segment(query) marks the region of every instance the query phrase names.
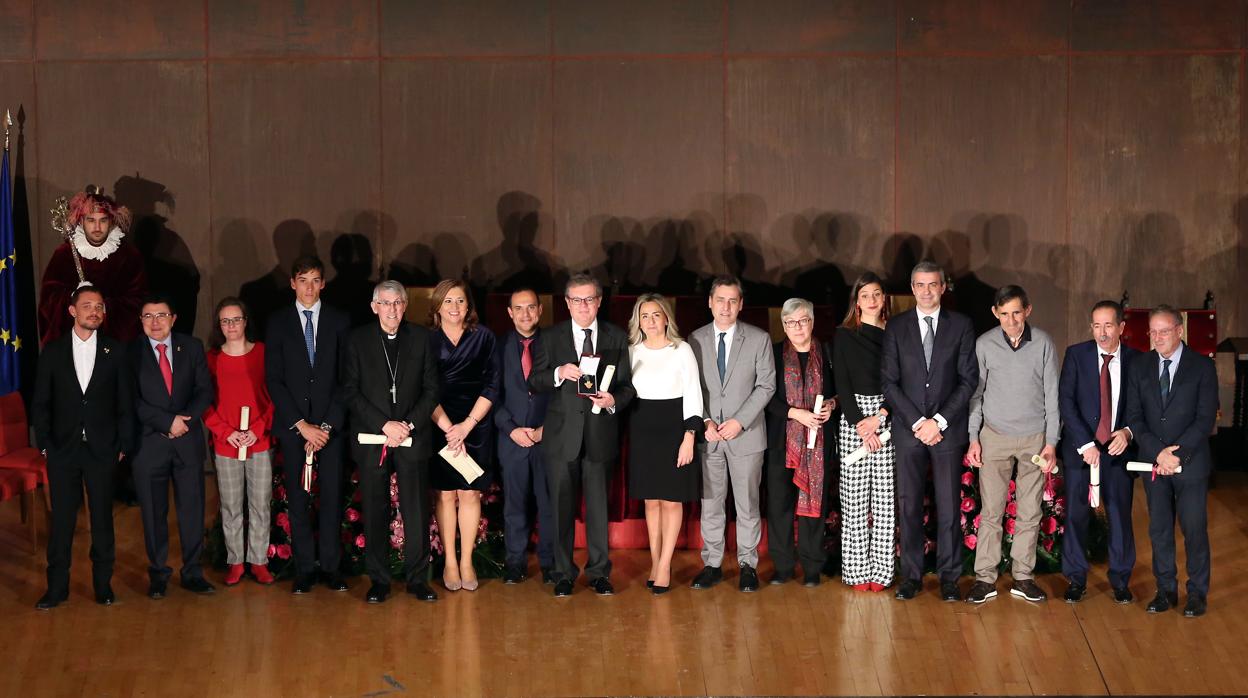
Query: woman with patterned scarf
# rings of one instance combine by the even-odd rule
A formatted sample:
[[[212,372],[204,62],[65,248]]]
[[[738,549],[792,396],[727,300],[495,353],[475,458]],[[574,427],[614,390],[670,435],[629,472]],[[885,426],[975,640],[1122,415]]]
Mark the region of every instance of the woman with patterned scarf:
[[[827,509],[826,482],[832,480],[834,438],[825,427],[836,405],[830,345],[814,339],[813,303],[793,297],[784,303],[780,314],[786,338],[774,346],[778,387],[767,409],[769,434],[767,472],[768,504],[768,545],[776,572],[769,583],[781,584],[793,578],[796,563],[800,557],[805,586],[818,586],[826,557],[824,544]],[[797,520],[797,555],[794,554],[794,516]],[[821,395],[822,401],[818,411],[815,406]]]

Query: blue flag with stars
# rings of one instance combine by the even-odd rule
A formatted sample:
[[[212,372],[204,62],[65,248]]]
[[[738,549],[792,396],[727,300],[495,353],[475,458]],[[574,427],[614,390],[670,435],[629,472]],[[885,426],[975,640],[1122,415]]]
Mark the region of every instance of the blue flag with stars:
[[[7,147],[4,152],[0,169],[0,395],[16,391],[20,388],[21,366],[19,352],[23,350],[25,340],[23,330],[19,326],[18,276],[16,266],[19,262],[16,251],[13,217],[11,184],[9,173],[9,153]]]

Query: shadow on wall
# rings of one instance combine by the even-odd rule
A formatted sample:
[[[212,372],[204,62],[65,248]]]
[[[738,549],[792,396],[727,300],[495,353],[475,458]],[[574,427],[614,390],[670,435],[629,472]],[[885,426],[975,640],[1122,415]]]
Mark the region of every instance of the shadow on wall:
[[[258,278],[246,282],[240,287],[239,296],[249,307],[253,320],[251,324],[257,337],[264,337],[268,319],[276,309],[295,303],[294,292],[290,284],[290,272],[295,260],[302,256],[316,254],[316,240],[310,225],[305,220],[289,219],[277,224],[272,235],[273,247],[277,261],[271,270]],[[234,228],[234,223],[226,226],[227,232]]]
[[[145,179],[137,173],[133,176],[122,176],[113,186],[117,201],[131,210],[133,217],[131,232],[132,240],[144,258],[151,292],[164,294],[172,300],[176,307],[177,321],[173,329],[179,333],[194,334],[201,276],[189,248],[179,234],[167,226],[169,218],[156,210],[159,203],[170,214],[176,210],[175,196],[163,184]]]
[[[551,293],[554,288],[562,286],[563,275],[562,266],[549,254],[537,246],[538,235],[544,230],[551,230],[551,220],[542,210],[542,200],[524,191],[510,191],[503,194],[496,203],[496,218],[501,237],[499,245],[474,259],[469,270],[469,279],[479,295],[495,292],[509,292],[521,287],[529,287],[540,293]]]

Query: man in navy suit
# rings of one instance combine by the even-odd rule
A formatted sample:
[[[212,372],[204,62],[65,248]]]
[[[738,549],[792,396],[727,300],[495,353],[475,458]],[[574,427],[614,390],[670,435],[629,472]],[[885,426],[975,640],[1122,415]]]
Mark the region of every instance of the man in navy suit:
[[[504,336],[498,345],[496,360],[501,381],[500,397],[495,406],[494,419],[498,432],[498,453],[502,468],[504,492],[504,537],[506,544],[504,584],[517,584],[526,577],[526,554],[531,528],[529,524],[528,502],[531,495],[536,500],[538,531],[538,556],[543,582],[553,583],[554,554],[553,549],[554,519],[547,488],[546,471],[541,449],[535,447],[543,439],[543,426],[550,394],[531,392],[527,383],[541,338],[538,324],[543,310],[535,290],[524,288],[512,292],[507,310],[515,329]]]
[[[1208,439],[1215,426],[1218,404],[1216,369],[1212,360],[1193,351],[1182,342],[1183,321],[1179,311],[1165,305],[1154,308],[1149,315],[1149,335],[1155,349],[1134,362],[1129,374],[1126,423],[1138,445],[1140,461],[1154,463],[1154,473],[1144,479],[1150,519],[1149,530],[1157,592],[1146,611],[1157,614],[1178,606],[1174,523],[1176,514],[1184,535],[1188,581],[1185,617],[1198,617],[1206,614],[1210,572],[1210,550],[1207,527],[1207,494],[1213,462]]]
[[[310,496],[302,487],[302,472],[307,452],[314,452],[321,502],[319,510],[319,557],[322,582],[331,590],[344,591],[348,588],[339,571],[341,555],[340,537],[345,408],[337,397],[338,385],[337,374],[340,351],[349,322],[345,314],[321,302],[324,266],[318,258],[305,255],[292,264],[291,283],[297,302],[274,312],[267,325],[265,356],[266,383],[274,406],[273,430],[283,459],[284,481],[288,498],[295,577],[291,592],[301,594],[310,592],[316,580],[317,547],[313,533]]]
[[[1122,307],[1114,301],[1106,300],[1095,303],[1090,314],[1092,339],[1070,346],[1065,353],[1059,387],[1059,403],[1063,426],[1062,454],[1065,465],[1066,518],[1062,554],[1062,570],[1069,583],[1064,599],[1069,603],[1077,603],[1086,595],[1089,565],[1086,554],[1090,516],[1091,474],[1094,468],[1099,474],[1099,499],[1104,502],[1109,528],[1109,578],[1115,603],[1126,604],[1134,600],[1128,584],[1136,558],[1132,522],[1132,504],[1135,475],[1126,470],[1126,464],[1135,451],[1130,430],[1126,428],[1126,399],[1125,380],[1140,353],[1120,342],[1125,325]]]
[[[198,594],[211,594],[215,588],[204,579],[200,562],[204,538],[204,465],[206,450],[201,416],[214,400],[215,394],[201,341],[171,331],[177,317],[170,299],[156,294],[145,301],[139,313],[144,336],[137,339],[129,352],[135,383],[136,412],[140,433],[133,465],[135,483],[142,516],[146,550],[149,560],[149,598],[163,599],[172,570],[166,565],[168,554],[168,489],[172,479],[176,503],[179,537],[182,550],[181,587]]]
[[[963,565],[960,526],[960,477],[962,460],[969,443],[969,402],[979,382],[973,325],[967,316],[941,308],[941,298],[947,287],[943,268],[927,260],[913,267],[911,285],[917,307],[891,319],[886,328],[881,369],[882,387],[886,402],[893,410],[891,434],[897,450],[897,494],[900,529],[900,584],[895,597],[900,600],[913,599],[921,588],[924,550],[923,505],[926,475],[930,466],[935,489],[934,503],[937,515],[937,566],[942,600],[957,601],[962,598],[957,584]]]

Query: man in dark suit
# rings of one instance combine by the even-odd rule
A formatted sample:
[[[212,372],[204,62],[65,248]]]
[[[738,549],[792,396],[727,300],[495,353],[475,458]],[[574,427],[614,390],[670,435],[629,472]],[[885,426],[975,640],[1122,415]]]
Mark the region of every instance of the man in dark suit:
[[[91,558],[96,602],[110,606],[116,598],[110,586],[115,557],[112,500],[115,467],[122,452],[129,452],[134,431],[132,386],[122,344],[98,332],[107,312],[102,293],[93,286],[82,286],[71,294],[68,311],[73,320],[71,331],[46,345],[41,354],[31,415],[37,443],[47,459],[49,497],[52,504],[47,555],[47,591],[35,606],[40,610],[49,610],[67,599],[73,537],[85,482],[91,523]]]
[[[1109,578],[1115,602],[1123,605],[1134,600],[1128,585],[1136,557],[1132,523],[1132,504],[1135,475],[1125,468],[1135,450],[1130,431],[1126,427],[1126,380],[1139,353],[1120,341],[1125,325],[1121,305],[1106,299],[1093,305],[1091,316],[1092,339],[1070,346],[1065,353],[1059,387],[1059,407],[1063,423],[1062,453],[1065,464],[1066,517],[1062,553],[1062,570],[1069,583],[1064,599],[1069,603],[1077,603],[1086,595],[1089,565],[1086,555],[1090,517],[1091,474],[1095,468],[1099,481],[1098,498],[1104,502],[1109,528]]]
[[[618,415],[633,398],[627,337],[621,329],[597,319],[603,288],[594,277],[582,273],[573,275],[565,286],[565,298],[571,317],[545,334],[536,354],[529,384],[534,392],[554,393],[550,400],[541,445],[547,470],[549,495],[555,510],[555,597],[569,597],[579,571],[572,560],[576,506],[583,483],[588,560],[585,571],[591,588],[601,596],[615,593],[609,579],[611,566],[608,553],[608,508],[607,493],[611,469],[619,453]],[[577,383],[582,379],[579,363],[583,355],[600,356],[596,378],[599,392],[585,397],[578,395]],[[614,378],[606,391],[601,390],[602,377],[607,366],[615,366]]]
[[[148,595],[154,599],[164,598],[172,571],[166,564],[169,544],[168,525],[168,485],[173,482],[182,555],[181,587],[199,594],[211,594],[215,588],[204,579],[200,562],[204,538],[204,461],[206,457],[202,415],[214,399],[215,393],[200,340],[171,331],[177,315],[170,299],[155,294],[146,300],[139,313],[145,337],[136,339],[129,352],[135,384],[136,412],[139,428],[139,438],[133,464],[135,483],[142,515],[150,581]]]
[[[311,514],[311,498],[301,483],[306,454],[313,451],[322,505],[319,509],[319,556],[321,579],[330,590],[345,591],[348,587],[339,570],[341,558],[340,527],[341,523],[345,408],[337,398],[340,345],[349,326],[347,315],[322,302],[324,265],[317,257],[303,256],[293,262],[290,282],[296,296],[295,304],[275,311],[269,320],[266,333],[265,362],[266,382],[274,407],[273,431],[282,457],[285,488],[288,498],[295,577],[291,591],[296,594],[309,593],[316,581],[317,551]]]
[[[365,532],[367,571],[372,583],[365,600],[369,603],[383,603],[390,593],[389,549],[390,473],[396,472],[400,510],[404,524],[404,568],[408,592],[423,601],[435,601],[438,595],[428,586],[429,459],[431,455],[431,417],[438,400],[439,380],[437,356],[429,350],[429,330],[403,321],[407,300],[406,290],[399,282],[386,280],[375,286],[371,307],[379,321],[353,330],[345,342],[341,369],[342,397],[351,417],[351,455],[359,469]],[[359,444],[358,434],[384,435],[385,444]],[[400,444],[410,437],[410,447]]]
[[[536,501],[538,529],[538,558],[543,580],[553,582],[554,555],[553,546],[555,524],[546,481],[546,469],[541,449],[536,447],[543,440],[545,416],[550,397],[549,393],[534,393],[529,389],[528,382],[542,337],[538,324],[543,310],[535,290],[525,288],[512,292],[507,311],[515,328],[499,341],[496,358],[501,390],[494,412],[503,482],[505,559],[504,584],[517,584],[525,578],[527,570],[526,555],[531,530],[528,504],[531,497]]]
[[[1163,305],[1153,309],[1149,316],[1149,335],[1155,349],[1134,362],[1129,376],[1126,423],[1137,443],[1141,461],[1155,464],[1153,473],[1144,479],[1150,519],[1149,530],[1157,592],[1147,608],[1148,613],[1160,613],[1178,605],[1174,522],[1177,514],[1185,542],[1187,575],[1187,601],[1183,614],[1190,618],[1206,614],[1211,558],[1207,527],[1207,497],[1212,460],[1208,439],[1214,428],[1218,407],[1218,390],[1215,366],[1211,359],[1191,350],[1182,342],[1183,318],[1177,310]]]
[[[957,584],[963,565],[960,529],[960,476],[962,459],[969,445],[969,401],[979,381],[973,325],[968,317],[941,308],[941,297],[946,289],[945,273],[939,265],[924,260],[915,266],[910,277],[917,307],[890,319],[885,334],[881,371],[882,388],[887,404],[894,410],[892,437],[897,449],[897,493],[900,529],[901,581],[895,598],[908,601],[921,589],[924,550],[923,505],[926,476],[930,465],[935,491],[933,503],[937,514],[937,566],[942,600],[958,601],[961,597]]]

